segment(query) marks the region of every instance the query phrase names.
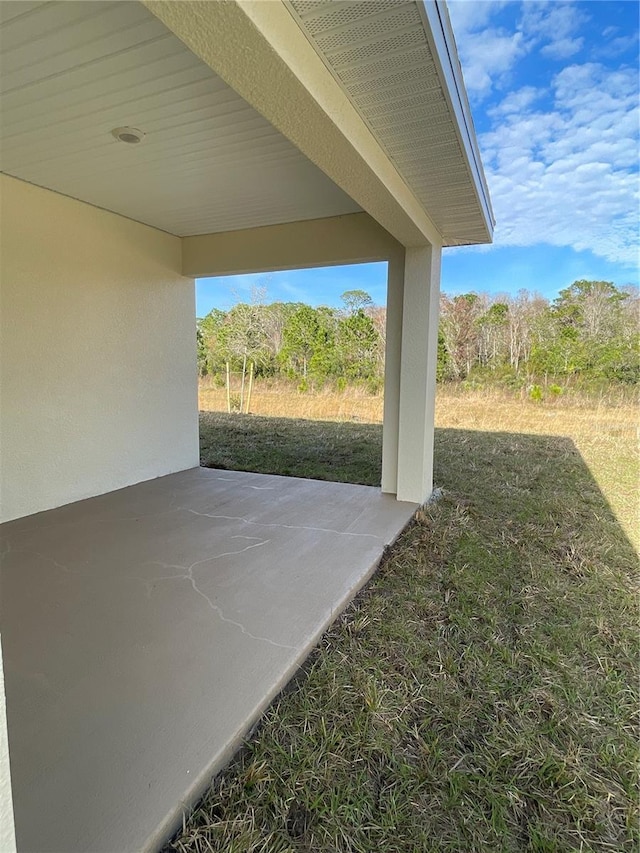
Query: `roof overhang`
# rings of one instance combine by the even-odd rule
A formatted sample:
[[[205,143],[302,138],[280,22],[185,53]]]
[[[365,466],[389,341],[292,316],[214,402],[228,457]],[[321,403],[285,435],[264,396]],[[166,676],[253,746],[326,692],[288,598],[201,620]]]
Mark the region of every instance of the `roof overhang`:
[[[358,4],[352,2],[285,0],[311,42],[389,157],[442,236],[444,245],[490,242],[495,224],[451,23],[444,0],[383,0]]]
[[[490,197],[476,135],[471,111],[449,14],[444,0],[436,0],[432,2],[425,0],[418,0],[418,7],[425,21],[425,30],[437,68],[444,95],[449,106],[454,128],[459,140],[463,162],[469,173],[473,191],[477,200],[478,213],[487,236],[491,241],[495,222]],[[459,241],[464,242],[462,236]]]
[[[419,246],[426,242],[446,245],[491,242],[494,224],[453,35],[444,2],[373,0],[338,2],[334,0],[284,0],[269,3],[255,0],[203,3],[174,0],[142,0],[148,8],[197,55],[327,175],[338,186],[405,246]],[[375,114],[361,95],[360,83],[366,78],[379,87],[387,109]],[[324,50],[323,35],[342,34],[347,50]],[[410,122],[413,132],[409,139],[403,131]],[[393,41],[393,28],[398,31],[397,48]],[[430,98],[419,100],[424,92],[432,93]],[[380,60],[389,60],[381,69]]]
[[[168,0],[60,4],[36,2],[2,2],[2,170],[8,174],[74,197],[183,237],[365,212],[404,246],[453,245],[490,241],[494,223],[446,7],[438,0],[425,4],[420,0],[269,0],[222,0],[215,2]],[[111,137],[111,128],[128,125],[150,130],[142,145],[126,146]]]

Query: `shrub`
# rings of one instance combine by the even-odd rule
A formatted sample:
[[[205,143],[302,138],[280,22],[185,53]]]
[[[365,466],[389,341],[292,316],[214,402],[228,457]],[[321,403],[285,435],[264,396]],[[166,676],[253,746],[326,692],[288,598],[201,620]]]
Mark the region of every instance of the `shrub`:
[[[543,400],[543,391],[540,385],[534,384],[529,387],[528,394],[530,400],[538,402]]]
[[[367,391],[370,395],[375,396],[381,393],[383,389],[384,383],[383,379],[380,377],[372,377],[368,379],[365,386]]]

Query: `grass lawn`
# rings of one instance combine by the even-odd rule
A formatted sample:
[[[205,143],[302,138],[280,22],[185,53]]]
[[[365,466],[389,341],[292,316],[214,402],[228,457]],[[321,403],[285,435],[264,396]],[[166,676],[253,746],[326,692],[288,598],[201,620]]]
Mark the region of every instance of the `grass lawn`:
[[[372,582],[330,629],[292,686],[272,705],[264,722],[167,850],[239,853],[326,853],[446,851],[636,851],[638,847],[638,699],[637,558],[622,528],[634,528],[633,500],[619,503],[617,519],[597,482],[624,483],[634,473],[616,466],[637,463],[634,447],[624,429],[611,445],[599,443],[590,462],[585,435],[550,435],[548,429],[530,429],[512,413],[499,425],[470,429],[450,424],[436,432],[436,481],[445,494],[437,504],[420,511],[385,558]],[[348,423],[321,424],[208,414],[202,420],[203,461],[226,466],[373,483],[379,480],[380,426]],[[348,451],[353,437],[355,459]]]
[[[202,465],[229,470],[240,470],[369,485],[379,485],[381,474],[382,429],[380,425],[343,422],[328,422],[208,412],[201,412],[200,417],[200,452]]]

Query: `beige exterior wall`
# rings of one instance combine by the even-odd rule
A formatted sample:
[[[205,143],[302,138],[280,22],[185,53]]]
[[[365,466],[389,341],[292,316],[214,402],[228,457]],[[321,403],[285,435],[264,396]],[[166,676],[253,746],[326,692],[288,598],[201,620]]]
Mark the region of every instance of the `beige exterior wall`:
[[[183,274],[196,277],[223,275],[382,261],[394,258],[401,260],[404,256],[404,248],[381,226],[365,212],[338,216],[183,238]]]
[[[0,522],[198,465],[198,445],[194,281],[183,276],[180,239],[64,196],[0,175]]]

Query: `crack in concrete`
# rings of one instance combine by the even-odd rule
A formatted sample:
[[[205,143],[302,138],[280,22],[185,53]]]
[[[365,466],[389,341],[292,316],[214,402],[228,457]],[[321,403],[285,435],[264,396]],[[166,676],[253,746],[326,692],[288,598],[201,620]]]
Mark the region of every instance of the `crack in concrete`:
[[[249,484],[243,482],[238,478],[216,477],[214,479],[217,481],[228,482],[236,484],[242,487],[260,491],[267,490],[274,490],[275,486],[257,486]]]
[[[238,555],[259,547],[269,544],[270,540],[265,540],[254,537],[238,535],[230,538],[237,539],[253,540],[255,544],[250,544],[236,551],[225,552],[196,561],[189,566],[185,566],[178,564],[168,564],[158,560],[147,561],[141,565],[157,565],[167,569],[179,569],[184,570],[182,574],[158,577],[151,579],[133,575],[124,576],[124,580],[136,580],[144,582],[149,596],[155,582],[163,580],[188,580],[196,593],[206,600],[210,608],[216,612],[221,621],[235,626],[245,635],[257,641],[265,642],[275,647],[297,651],[297,647],[279,643],[267,637],[255,635],[249,631],[241,623],[226,616],[220,607],[213,602],[199,587],[192,573],[201,565],[224,557]],[[48,563],[63,572],[78,577],[87,577],[84,572],[72,569],[48,555],[26,549],[13,549],[9,542],[1,557],[7,556],[11,552],[29,555]]]
[[[257,541],[262,541],[259,537],[255,537],[243,535],[237,535],[231,536],[231,539],[241,539]]]
[[[365,533],[356,533],[348,531],[342,531],[330,528],[274,523],[254,521],[243,517],[221,515],[197,511],[187,507],[181,507],[180,509],[195,515],[213,519],[235,521],[254,526],[285,529],[335,534],[341,536],[346,536],[364,538],[371,538],[378,541],[382,538],[375,534]]]
[[[227,552],[196,561],[189,566],[184,566],[177,564],[167,564],[160,561],[147,561],[146,565],[157,565],[167,569],[182,569],[184,573],[176,575],[164,576],[151,579],[139,578],[144,581],[149,591],[151,585],[158,581],[167,580],[187,580],[198,595],[205,599],[211,609],[216,612],[221,621],[235,626],[246,636],[256,641],[263,642],[278,648],[297,651],[297,647],[277,642],[269,638],[253,634],[241,623],[226,616],[221,608],[211,600],[198,585],[193,573],[198,566],[228,556],[235,556],[256,548],[269,544],[271,540],[257,540],[255,544],[251,544],[237,551]],[[247,537],[235,536],[231,538],[255,539],[255,537]]]
[[[59,562],[49,555],[34,551],[27,548],[19,548],[17,549],[13,549],[13,553],[25,555],[34,557],[51,564],[56,568],[68,574],[79,577],[87,577],[84,572],[72,569],[65,564]],[[86,566],[89,561],[84,560],[83,562]]]

